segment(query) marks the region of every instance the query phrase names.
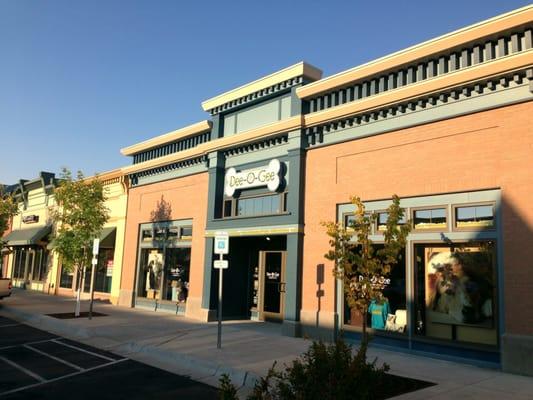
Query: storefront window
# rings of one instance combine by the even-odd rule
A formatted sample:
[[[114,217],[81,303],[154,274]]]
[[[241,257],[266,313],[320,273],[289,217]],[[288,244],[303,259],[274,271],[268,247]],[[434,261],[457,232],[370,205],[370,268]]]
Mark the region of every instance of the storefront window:
[[[416,330],[417,334],[435,338],[495,345],[497,344],[496,319],[496,294],[494,242],[483,242],[476,244],[433,245],[429,244],[415,246],[417,279]]]
[[[406,333],[407,329],[406,294],[406,271],[405,256],[403,252],[398,260],[398,264],[394,265],[389,276],[382,279],[385,284],[383,292],[385,301],[380,303],[376,302],[372,302],[368,310],[367,319],[367,326],[377,331],[383,331],[401,333]],[[344,321],[346,325],[354,326],[360,328],[362,327],[363,318],[360,312],[355,309],[349,309],[346,302]],[[376,249],[383,247],[376,244]]]
[[[32,280],[37,281],[46,281],[46,276],[48,269],[48,260],[49,252],[45,249],[37,249],[34,253],[34,264],[32,274]]]
[[[114,267],[114,249],[110,248],[100,248],[98,256],[98,264],[95,272],[94,291],[104,293],[110,293],[111,291],[112,279]],[[84,292],[90,292],[91,272],[92,266],[86,269],[84,288]]]
[[[26,258],[27,254],[26,249],[22,248],[17,248],[15,251],[15,255],[13,267],[13,278],[19,279],[23,279],[24,277],[24,273],[26,261]]]
[[[74,276],[73,272],[70,272],[66,270],[66,269],[62,267],[61,269],[60,282],[60,287],[63,288],[72,289],[73,283],[73,276]]]
[[[188,296],[191,247],[181,247],[179,248],[167,248],[163,258],[163,249],[143,249],[141,252],[141,260],[138,289],[138,296],[149,299],[166,300],[176,302],[185,302]]]
[[[191,248],[172,248],[166,250],[166,255],[164,272],[163,295],[161,299],[176,302],[185,302],[188,296],[189,284],[189,272],[190,264]]]
[[[160,299],[161,279],[163,268],[163,253],[161,249],[143,249],[141,252],[141,260],[139,273],[138,296],[153,299]]]

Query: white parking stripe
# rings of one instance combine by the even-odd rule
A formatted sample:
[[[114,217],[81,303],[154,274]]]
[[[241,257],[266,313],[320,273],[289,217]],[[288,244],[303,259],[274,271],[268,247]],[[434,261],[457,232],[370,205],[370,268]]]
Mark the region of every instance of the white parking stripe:
[[[75,376],[83,374],[87,372],[91,371],[116,364],[129,360],[125,357],[124,359],[116,360],[113,362],[108,363],[97,366],[80,371],[72,373],[56,378],[48,380],[44,380],[40,382],[4,392],[0,392],[0,396],[2,396],[13,393],[40,386],[51,382],[55,382]]]
[[[0,356],[0,360],[1,360],[28,375],[41,382],[42,383],[46,382],[46,379],[35,373],[10,360],[2,356]]]
[[[22,346],[26,348],[42,355],[59,362],[64,364],[79,371],[83,371],[84,369],[76,365],[62,359],[49,354],[45,352],[35,348],[29,345],[24,345]]]
[[[42,343],[46,342],[55,341],[56,337],[51,339],[42,340],[26,343],[24,344],[30,345]],[[17,344],[3,347],[0,347],[0,351],[3,350],[14,348],[24,345],[21,343]]]
[[[110,361],[112,362],[117,360],[94,352],[89,351],[79,347],[65,343],[60,340],[54,338],[53,342],[75,350],[89,354],[106,360]]]

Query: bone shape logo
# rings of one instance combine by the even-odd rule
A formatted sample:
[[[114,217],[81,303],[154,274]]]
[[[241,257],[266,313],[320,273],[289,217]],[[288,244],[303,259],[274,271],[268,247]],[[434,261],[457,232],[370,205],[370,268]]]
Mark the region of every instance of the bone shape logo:
[[[272,159],[267,166],[253,169],[245,170],[238,172],[232,167],[227,170],[225,176],[225,194],[228,196],[233,196],[236,190],[261,186],[267,186],[270,191],[276,191],[280,184],[280,178],[279,174],[281,169],[281,163],[276,159]]]

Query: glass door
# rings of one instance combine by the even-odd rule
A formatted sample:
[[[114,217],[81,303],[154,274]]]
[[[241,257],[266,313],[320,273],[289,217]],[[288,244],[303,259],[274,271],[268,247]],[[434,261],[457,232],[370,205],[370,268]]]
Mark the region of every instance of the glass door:
[[[286,251],[260,251],[260,286],[261,290],[259,310],[261,319],[266,319],[283,320],[285,289],[285,265]]]

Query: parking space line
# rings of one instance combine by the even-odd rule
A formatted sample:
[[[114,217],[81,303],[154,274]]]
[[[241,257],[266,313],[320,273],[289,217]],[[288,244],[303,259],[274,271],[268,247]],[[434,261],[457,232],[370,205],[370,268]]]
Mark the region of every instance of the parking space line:
[[[62,359],[49,354],[33,347],[30,345],[26,344],[22,346],[33,351],[42,355],[49,358],[64,364],[79,371],[83,371],[84,369],[76,365]]]
[[[129,360],[128,358],[124,358],[119,360],[115,360],[112,362],[85,369],[81,371],[75,372],[55,378],[47,380],[45,380],[40,376],[40,382],[22,387],[14,389],[4,392],[0,392],[0,396],[6,395],[32,388],[40,386],[49,383],[58,381],[89,372],[95,370],[113,365]],[[7,362],[11,364],[8,360],[4,360]],[[0,360],[4,358],[0,356]],[[34,374],[31,376],[39,376]],[[20,366],[14,365],[16,367]]]
[[[86,350],[82,348],[65,343],[60,340],[56,339],[53,339],[52,342],[65,346],[75,350],[101,358],[110,361],[116,361],[116,359],[111,358],[97,353]]]
[[[19,370],[37,380],[41,383],[47,382],[46,381],[46,379],[35,373],[12,361],[2,356],[0,356],[0,360],[1,360],[15,368]]]
[[[54,341],[57,337],[49,339],[43,340],[42,340],[26,343],[24,344],[29,345],[30,345]],[[8,346],[0,347],[0,351],[17,347],[24,345],[23,343],[18,343],[20,344],[16,344]]]

